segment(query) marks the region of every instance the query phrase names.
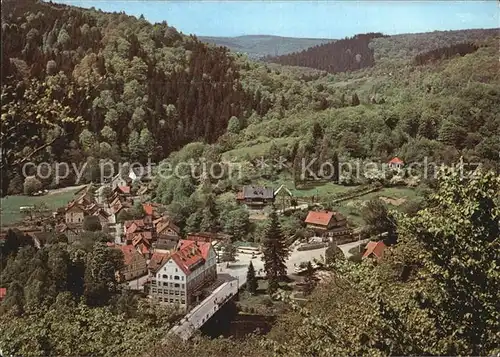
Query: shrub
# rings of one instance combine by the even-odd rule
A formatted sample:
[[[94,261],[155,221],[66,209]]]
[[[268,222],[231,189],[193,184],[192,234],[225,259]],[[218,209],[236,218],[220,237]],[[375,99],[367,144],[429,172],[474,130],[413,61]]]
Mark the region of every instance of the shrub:
[[[42,188],[42,183],[36,177],[32,176],[30,177],[26,177],[26,178],[23,185],[23,190],[25,195],[32,195],[37,192]]]

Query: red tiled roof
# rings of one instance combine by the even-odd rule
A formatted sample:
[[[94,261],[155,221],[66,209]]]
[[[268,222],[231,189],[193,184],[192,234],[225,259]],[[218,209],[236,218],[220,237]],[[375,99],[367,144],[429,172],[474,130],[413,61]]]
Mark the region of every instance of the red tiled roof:
[[[145,224],[143,219],[139,219],[137,220],[127,220],[124,222],[124,226],[127,228],[131,226],[131,225],[135,223],[135,225],[139,227],[143,227]]]
[[[362,257],[363,258],[369,257],[372,253],[376,258],[379,259],[381,258],[386,247],[386,245],[381,241],[375,242],[371,241],[367,244],[365,252]]]
[[[147,246],[151,246],[152,233],[150,232],[139,232],[137,233],[131,234],[127,234],[127,240],[131,240],[133,245],[136,246],[140,243],[146,244]]]
[[[117,186],[117,188],[121,191],[126,194],[129,194],[130,192],[130,186]]]
[[[183,271],[187,275],[191,274],[194,268],[207,260],[203,257],[208,255],[208,248],[199,246],[195,243],[197,242],[184,240],[179,242],[179,248],[171,257],[174,261]],[[209,244],[208,242],[203,244]]]
[[[143,243],[142,242],[140,249],[141,253],[144,254],[149,254],[150,250],[148,246],[147,246]]]
[[[151,204],[143,204],[143,208],[146,214],[147,215],[151,215],[149,216],[153,215],[154,208],[153,207]]]
[[[310,211],[307,216],[305,222],[305,223],[318,225],[322,225],[327,226],[331,220],[334,215],[334,212],[324,211],[322,212]]]
[[[391,164],[404,164],[404,163],[400,158],[396,157],[395,157],[388,162]]]
[[[0,300],[1,300],[5,297],[7,293],[7,289],[5,288],[0,288]]]
[[[211,243],[209,242],[205,242],[189,240],[185,239],[187,240],[180,240],[178,244],[178,250],[187,249],[190,247],[195,246],[200,250],[202,257],[206,260],[208,260],[209,250],[210,252]]]
[[[120,245],[119,248],[122,252],[124,256],[124,264],[126,265],[130,265],[132,262],[134,255],[137,251],[134,246],[130,245]]]

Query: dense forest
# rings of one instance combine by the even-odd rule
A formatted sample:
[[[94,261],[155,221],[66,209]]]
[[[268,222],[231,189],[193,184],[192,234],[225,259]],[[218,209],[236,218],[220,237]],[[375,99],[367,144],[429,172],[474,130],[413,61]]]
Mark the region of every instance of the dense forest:
[[[331,73],[353,71],[375,65],[373,51],[369,46],[370,40],[384,36],[380,33],[370,33],[357,35],[353,37],[319,45],[299,52],[273,57],[269,56],[264,58],[265,61],[287,65],[309,67],[327,71]]]
[[[2,125],[2,177],[13,177],[12,169],[27,159],[34,160],[80,162],[89,159],[112,158],[116,160],[122,157],[143,162],[150,156],[155,161],[196,138],[213,143],[224,131],[231,116],[244,117],[251,108],[261,115],[265,115],[270,105],[259,93],[243,89],[236,64],[225,48],[209,47],[192,36],[184,36],[165,23],[152,25],[146,21],[122,14],[107,14],[97,11],[31,1],[8,1],[2,4],[3,15],[2,38]],[[4,182],[4,190],[9,180]]]
[[[463,43],[439,48],[421,53],[415,56],[415,64],[420,65],[426,64],[430,62],[434,62],[443,59],[450,58],[455,55],[463,56],[470,53],[476,52],[479,47],[471,43]]]

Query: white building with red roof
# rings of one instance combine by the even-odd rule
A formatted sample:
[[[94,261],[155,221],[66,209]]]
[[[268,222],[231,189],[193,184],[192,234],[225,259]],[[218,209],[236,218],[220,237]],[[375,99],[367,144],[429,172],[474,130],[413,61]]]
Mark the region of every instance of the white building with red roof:
[[[339,212],[333,211],[310,211],[307,216],[305,220],[306,225],[307,229],[313,231],[317,236],[324,237],[338,237],[349,236],[352,234],[352,230],[348,226],[346,217]]]
[[[211,284],[217,278],[216,261],[216,254],[210,242],[206,242],[187,240],[180,240],[176,249],[163,263],[156,271],[151,282],[151,296],[161,302],[178,305],[182,309],[187,309],[198,301],[201,293],[201,289]]]
[[[390,168],[397,169],[402,169],[404,165],[404,161],[397,157],[395,157],[389,161],[388,165]]]

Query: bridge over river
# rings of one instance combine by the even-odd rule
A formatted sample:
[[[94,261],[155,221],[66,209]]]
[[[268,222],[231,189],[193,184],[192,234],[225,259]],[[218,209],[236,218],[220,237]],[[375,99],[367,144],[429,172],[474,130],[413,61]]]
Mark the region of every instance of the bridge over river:
[[[225,282],[215,289],[207,298],[202,301],[188,313],[187,313],[185,317],[170,330],[169,333],[178,335],[181,339],[186,340],[190,338],[194,332],[200,328],[206,322],[221,308],[238,294],[239,286],[242,286],[245,282],[226,274],[219,274],[219,278],[223,278]]]
[[[250,254],[239,253],[237,263],[230,263],[228,267],[224,264],[220,264],[218,268],[218,278],[225,281],[220,285],[206,298],[195,307],[180,321],[168,332],[171,334],[176,334],[184,340],[189,339],[193,334],[197,330],[202,326],[219,310],[229,301],[237,295],[239,290],[246,282],[246,276],[248,265],[252,261],[258,276],[263,267],[263,263],[260,257],[252,258]],[[296,266],[303,262],[324,257],[326,248],[322,248],[308,251],[298,251],[296,246],[292,246],[292,251],[290,256],[286,263],[288,274],[294,274]],[[349,250],[365,242],[361,240],[337,246],[344,252],[347,258],[350,255]]]

